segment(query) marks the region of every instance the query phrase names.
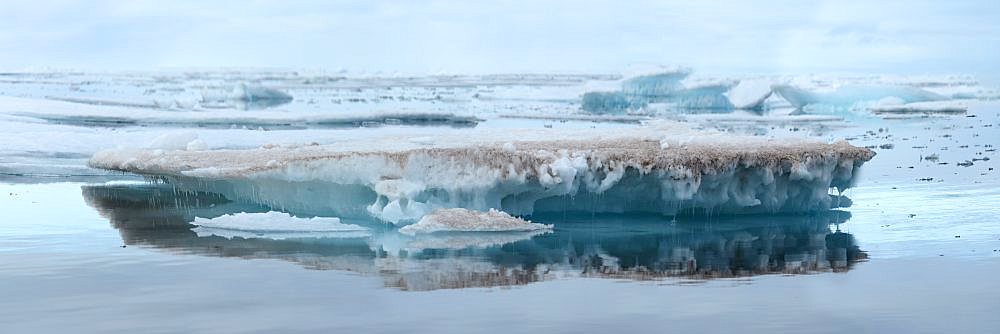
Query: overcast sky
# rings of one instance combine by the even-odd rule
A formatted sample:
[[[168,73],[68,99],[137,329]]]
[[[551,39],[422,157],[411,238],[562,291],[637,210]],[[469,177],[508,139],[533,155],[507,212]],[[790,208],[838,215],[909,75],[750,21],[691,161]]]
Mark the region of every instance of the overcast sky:
[[[33,0],[0,2],[0,68],[156,69],[166,67],[276,67],[395,71],[407,73],[552,71],[571,72],[618,71],[636,64],[687,65],[701,72],[720,73],[882,72],[889,73],[966,73],[995,78],[1000,70],[1000,1],[735,1],[727,2],[695,1],[346,1],[157,1]]]

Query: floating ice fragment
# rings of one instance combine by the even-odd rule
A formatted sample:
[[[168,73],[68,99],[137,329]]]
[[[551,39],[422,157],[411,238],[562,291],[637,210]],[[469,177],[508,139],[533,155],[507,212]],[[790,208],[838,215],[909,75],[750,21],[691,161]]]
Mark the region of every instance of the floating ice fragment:
[[[196,217],[191,224],[199,226],[193,229],[199,235],[213,235],[231,238],[235,237],[281,239],[311,237],[359,237],[368,235],[368,229],[360,226],[341,223],[339,218],[331,217],[298,218],[286,213],[272,211],[265,213],[238,213],[225,215],[211,219]]]

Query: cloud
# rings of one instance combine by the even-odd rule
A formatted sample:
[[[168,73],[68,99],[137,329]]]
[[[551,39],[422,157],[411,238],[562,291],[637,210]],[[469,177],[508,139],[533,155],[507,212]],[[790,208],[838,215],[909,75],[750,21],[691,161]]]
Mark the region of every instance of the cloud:
[[[65,1],[0,2],[0,64],[5,67],[41,66],[110,69],[146,69],[160,67],[208,67],[227,66],[341,68],[414,72],[602,71],[619,69],[637,62],[690,65],[702,71],[779,72],[826,71],[948,72],[997,72],[999,66],[993,59],[1000,50],[1000,19],[995,0],[956,3],[931,1],[829,1],[814,3],[778,0],[726,3],[655,1],[509,1],[487,2],[449,1]]]

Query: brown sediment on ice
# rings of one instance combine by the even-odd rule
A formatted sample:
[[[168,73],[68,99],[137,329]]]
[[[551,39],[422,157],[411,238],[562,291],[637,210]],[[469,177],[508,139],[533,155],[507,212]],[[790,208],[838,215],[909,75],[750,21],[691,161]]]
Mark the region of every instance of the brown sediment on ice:
[[[299,163],[378,157],[395,163],[404,169],[412,156],[425,156],[434,160],[460,161],[464,164],[501,170],[512,168],[518,172],[537,173],[538,167],[559,158],[559,151],[572,156],[584,157],[589,164],[630,167],[646,172],[656,170],[685,169],[696,175],[717,172],[738,166],[749,168],[780,168],[817,159],[831,159],[864,163],[876,155],[872,150],[851,145],[843,140],[833,143],[809,142],[788,143],[751,139],[747,142],[715,143],[692,143],[676,146],[662,147],[658,140],[624,138],[611,140],[571,140],[511,142],[513,149],[500,144],[442,148],[418,148],[399,151],[330,151],[326,146],[306,146],[289,149],[279,148],[264,148],[244,150],[180,151],[145,150],[115,150],[98,152],[88,163],[91,167],[150,175],[180,175],[184,172],[210,168],[217,169],[219,177],[235,177],[282,168]]]

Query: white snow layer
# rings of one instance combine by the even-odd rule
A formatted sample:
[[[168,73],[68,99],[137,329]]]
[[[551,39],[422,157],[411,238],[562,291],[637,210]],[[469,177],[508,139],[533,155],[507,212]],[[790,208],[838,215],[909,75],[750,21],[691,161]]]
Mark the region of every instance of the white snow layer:
[[[482,212],[460,208],[439,209],[422,217],[418,223],[402,227],[399,232],[410,235],[440,232],[518,232],[551,229],[552,225],[535,223],[514,217],[506,213],[491,208],[487,212]]]
[[[194,230],[199,236],[214,235],[229,238],[237,237],[248,238],[262,238],[279,239],[313,237],[358,237],[369,236],[368,229],[360,226],[341,223],[339,218],[331,217],[297,218],[287,213],[271,211],[266,213],[248,213],[244,212],[226,215],[210,219],[206,218],[196,217],[192,224],[198,226]]]
[[[716,132],[696,131],[674,123],[661,122],[630,129],[510,129],[444,133],[415,140],[407,136],[360,139],[333,144],[286,147],[268,146],[256,149],[192,151],[188,150],[114,149],[97,152],[88,163],[93,167],[156,176],[181,187],[222,193],[229,199],[242,199],[295,212],[341,216],[369,216],[393,223],[414,222],[439,208],[461,208],[484,211],[495,208],[520,216],[537,211],[654,212],[666,214],[689,213],[697,209],[715,213],[794,212],[825,210],[838,204],[828,193],[831,186],[842,190],[852,185],[859,167],[874,156],[873,151],[843,142],[829,143],[805,140],[734,136]]]

